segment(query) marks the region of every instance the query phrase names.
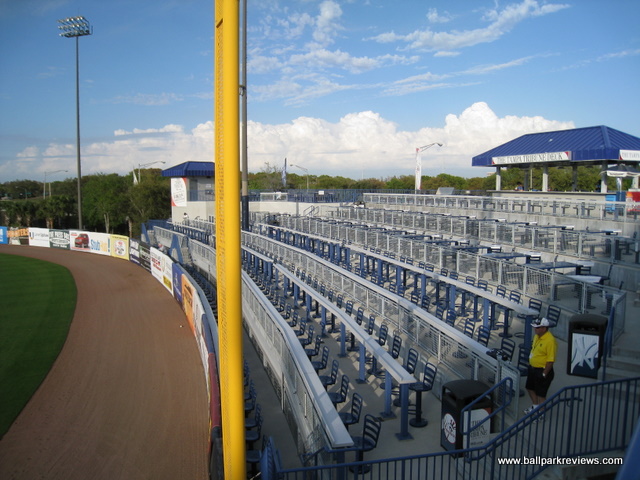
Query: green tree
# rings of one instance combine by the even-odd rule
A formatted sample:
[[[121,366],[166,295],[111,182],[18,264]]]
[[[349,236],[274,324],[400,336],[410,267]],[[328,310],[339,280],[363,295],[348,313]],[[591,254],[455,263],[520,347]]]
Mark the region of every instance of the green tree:
[[[386,183],[385,188],[389,189],[402,190],[413,190],[415,187],[415,177],[408,175],[402,175],[404,176],[397,177],[395,176],[387,180]]]
[[[17,206],[17,202],[10,200],[6,200],[1,202],[0,203],[0,225],[7,226],[18,226],[16,222]]]
[[[152,177],[147,176],[140,182],[136,185],[132,185],[128,190],[128,198],[129,202],[126,214],[126,220],[129,224],[130,236],[139,235],[139,225],[151,219],[165,219],[171,217],[171,198],[170,179],[157,175]]]
[[[42,195],[43,183],[38,181],[24,179],[22,180],[17,180],[4,183],[3,188],[3,193],[11,198],[15,200],[33,198]]]
[[[282,169],[270,164],[269,162],[265,162],[262,170],[258,173],[248,175],[249,188],[252,189],[274,191],[280,191],[284,188],[282,184]]]
[[[120,226],[125,223],[126,214],[128,210],[127,199],[127,194],[128,187],[125,183],[127,179],[116,174],[98,174],[86,177],[86,182],[83,186],[83,212],[85,216],[84,220],[88,227],[109,233],[114,233],[114,227]]]
[[[474,177],[467,180],[467,190],[474,191],[474,192],[491,190],[495,188],[495,174],[483,177]]]
[[[379,190],[384,189],[386,184],[381,180],[373,178],[363,179],[355,182],[352,188],[356,189],[367,190]]]
[[[36,217],[37,207],[33,200],[17,200],[5,203],[13,204],[8,206],[9,215],[12,220],[9,222],[15,226],[29,227],[32,226],[32,220]]]
[[[68,216],[71,212],[75,212],[75,200],[66,195],[53,195],[40,202],[37,214],[40,219],[44,219],[46,227],[50,229],[59,228],[67,228],[68,226],[66,220]]]
[[[441,187],[452,187],[458,190],[466,190],[467,182],[465,178],[442,173],[434,177],[423,177],[422,188],[425,190],[436,190]]]
[[[525,171],[519,168],[507,168],[501,170],[501,188],[504,190],[515,190],[515,189],[519,182],[524,184],[524,179]],[[494,179],[494,183],[491,189],[495,189],[495,176]]]
[[[327,175],[321,175],[316,178],[315,176],[310,176],[315,180],[312,184],[318,189],[346,189],[353,188],[354,180],[345,177],[339,176],[334,177]]]

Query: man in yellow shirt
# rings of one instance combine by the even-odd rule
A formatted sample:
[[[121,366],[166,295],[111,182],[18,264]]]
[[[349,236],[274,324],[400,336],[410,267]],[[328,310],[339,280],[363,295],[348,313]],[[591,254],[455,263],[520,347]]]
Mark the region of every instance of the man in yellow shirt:
[[[528,414],[545,401],[551,383],[554,377],[553,365],[556,359],[557,345],[556,339],[549,330],[550,323],[547,318],[533,320],[532,325],[535,332],[529,359],[529,366],[526,387],[533,404],[530,408],[525,410],[525,414]]]

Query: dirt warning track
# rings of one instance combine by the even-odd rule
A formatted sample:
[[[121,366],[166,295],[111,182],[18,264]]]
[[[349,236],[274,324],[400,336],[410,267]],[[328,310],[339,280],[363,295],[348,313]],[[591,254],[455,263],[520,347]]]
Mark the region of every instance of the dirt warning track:
[[[112,480],[117,479],[207,479],[208,411],[205,377],[195,340],[185,321],[183,312],[167,290],[144,269],[129,262],[99,255],[36,247],[0,245],[0,253],[28,256],[63,265],[72,272],[78,291],[78,301],[66,343],[43,383],[0,442],[0,476],[3,480],[16,479]]]

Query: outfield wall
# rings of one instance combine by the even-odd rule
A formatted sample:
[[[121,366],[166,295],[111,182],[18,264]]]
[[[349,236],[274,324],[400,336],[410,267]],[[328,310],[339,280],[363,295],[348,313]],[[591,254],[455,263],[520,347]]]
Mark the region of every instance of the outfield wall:
[[[218,377],[218,333],[216,319],[203,291],[185,270],[168,255],[144,242],[126,236],[76,230],[61,230],[41,228],[31,228],[10,229],[0,226],[0,243],[27,244],[34,247],[65,249],[88,254],[104,255],[134,263],[145,269],[171,294],[181,307],[196,341],[204,371],[207,388],[209,405],[211,464],[216,464],[222,454],[221,443],[217,440],[221,430],[220,396]],[[212,478],[216,479],[217,468],[213,468]]]

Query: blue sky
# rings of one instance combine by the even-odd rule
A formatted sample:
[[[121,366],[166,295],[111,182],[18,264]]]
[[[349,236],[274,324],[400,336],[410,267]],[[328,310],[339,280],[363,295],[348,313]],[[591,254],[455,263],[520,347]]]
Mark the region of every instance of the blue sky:
[[[248,0],[248,102],[249,170],[255,172],[282,165],[284,158],[314,174],[342,175],[356,179],[414,174],[415,148],[437,141],[445,145],[427,150],[422,157],[424,176],[442,172],[468,177],[486,175],[487,169],[470,167],[471,157],[526,133],[598,125],[605,125],[640,137],[640,29],[640,3],[632,0],[513,0],[437,1],[335,0],[313,1]],[[43,181],[45,173],[63,169],[52,178],[75,177],[75,40],[58,36],[57,19],[83,14],[93,26],[93,36],[80,38],[82,173],[126,173],[141,164],[164,161],[153,166],[164,168],[187,161],[208,161],[213,159],[213,0],[0,0],[0,181],[28,178]],[[291,166],[288,171],[303,174],[303,170]]]

